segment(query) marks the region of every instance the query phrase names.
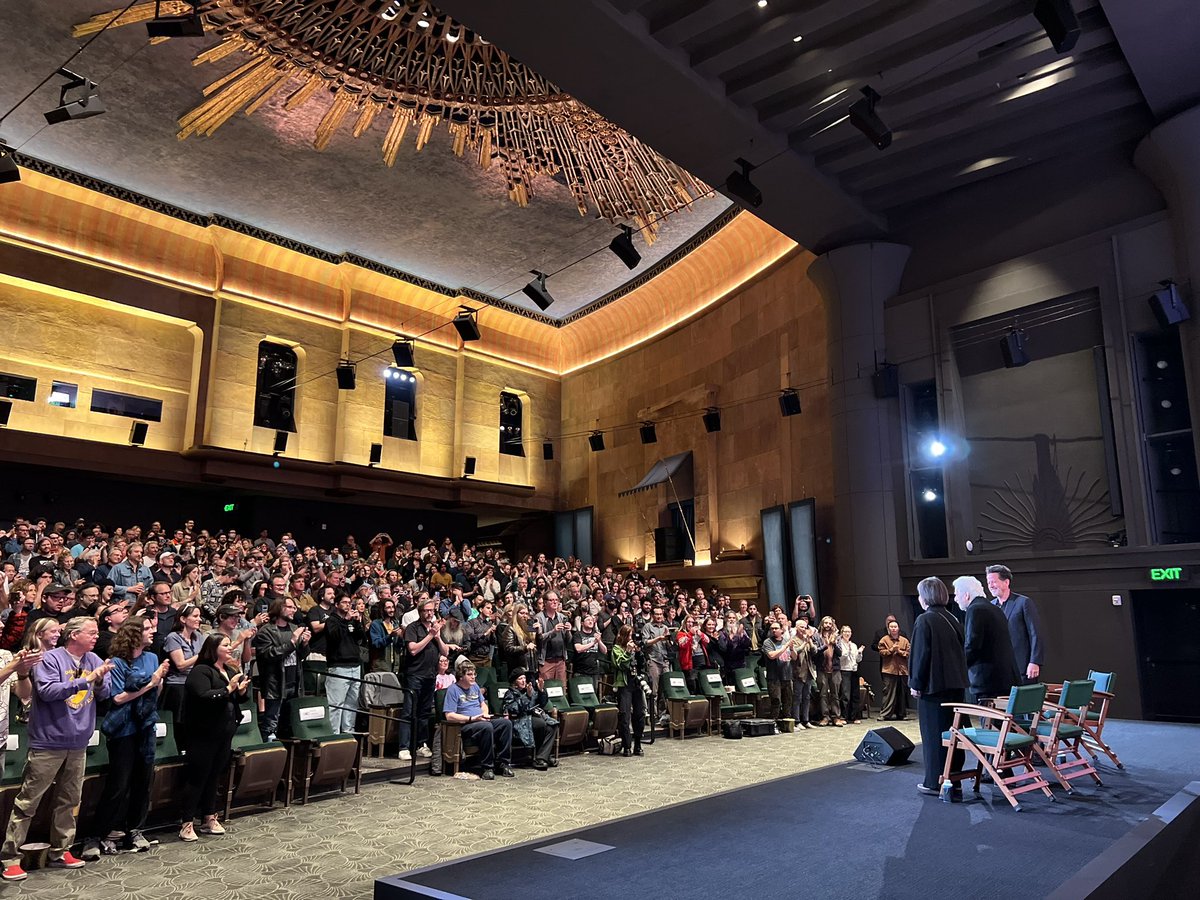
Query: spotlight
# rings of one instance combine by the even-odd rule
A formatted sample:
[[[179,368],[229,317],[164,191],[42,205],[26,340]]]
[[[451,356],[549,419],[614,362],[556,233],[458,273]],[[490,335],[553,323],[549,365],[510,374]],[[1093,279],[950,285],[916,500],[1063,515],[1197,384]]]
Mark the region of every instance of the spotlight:
[[[642,423],[639,429],[640,438],[642,445],[653,444],[657,442],[656,429],[655,423],[647,421]]]
[[[613,238],[608,248],[631,270],[636,268],[640,263],[641,257],[633,243],[634,228],[622,224],[621,228],[622,233]]]
[[[61,88],[58,107],[45,113],[44,118],[48,124],[58,124],[71,120],[80,120],[100,115],[106,111],[104,104],[96,90],[97,85],[84,76],[78,75],[64,68],[60,68],[56,74],[68,80]]]
[[[532,270],[532,274],[536,276],[534,280],[528,283],[521,291],[532,300],[543,312],[555,301],[548,289],[546,283],[547,275],[536,270]]]
[[[604,433],[598,430],[593,432],[588,439],[590,447],[593,452],[598,452],[604,450]]]
[[[851,105],[849,109],[849,121],[859,130],[880,150],[886,149],[892,143],[892,133],[875,112],[875,106],[881,99],[880,95],[868,85],[860,89],[864,97]]]
[[[742,171],[735,170],[728,176],[725,183],[727,191],[750,207],[757,208],[762,205],[763,197],[761,192],[750,180],[750,173],[757,167],[742,158],[738,158],[735,162]]]
[[[1080,27],[1069,0],[1037,0],[1034,6],[1034,16],[1045,30],[1056,52],[1061,54],[1066,53],[1073,49],[1080,35]]]
[[[338,363],[335,373],[339,390],[354,390],[356,386],[356,365],[348,360],[344,360]]]
[[[277,456],[285,452],[287,447],[289,433],[278,429],[275,434],[273,454]]]
[[[545,460],[549,461],[554,459],[554,444],[550,441],[545,441],[542,448],[544,461]]]
[[[1030,362],[1024,330],[1014,328],[1009,331],[1007,335],[1000,340],[1001,350],[1006,368],[1014,368],[1026,365]]]
[[[132,423],[129,441],[132,446],[143,446],[146,440],[148,429],[148,423],[140,421],[136,421]]]
[[[789,388],[781,391],[778,399],[782,416],[787,417],[793,416],[801,413],[801,405],[799,396],[795,389]]]
[[[195,9],[198,0],[187,0],[193,7],[192,13],[165,16],[161,14],[161,0],[155,0],[155,17],[146,24],[149,38],[203,37],[205,33],[203,22],[199,14]]]
[[[369,466],[374,466],[380,464],[382,459],[383,444],[379,443],[373,443],[370,445]]]
[[[397,337],[391,349],[396,367],[403,368],[415,368],[414,343],[410,340],[404,339]]]
[[[464,462],[464,471],[463,476],[464,478],[469,477],[475,474],[476,466],[476,457],[470,456],[466,456]]]
[[[477,321],[477,310],[464,306],[460,306],[460,310],[452,322],[464,343],[480,339],[481,334]]]
[[[715,407],[709,407],[702,416],[704,426],[707,433],[712,433],[721,431],[721,414],[719,409]]]
[[[937,492],[931,488],[925,488],[922,494],[923,499],[927,502],[933,502],[937,500],[938,496]]]
[[[929,444],[927,449],[930,456],[936,458],[940,458],[946,453],[947,449],[946,445],[940,439],[934,439]]]
[[[0,184],[11,183],[20,181],[20,172],[13,155],[13,151],[5,145],[0,144]]]

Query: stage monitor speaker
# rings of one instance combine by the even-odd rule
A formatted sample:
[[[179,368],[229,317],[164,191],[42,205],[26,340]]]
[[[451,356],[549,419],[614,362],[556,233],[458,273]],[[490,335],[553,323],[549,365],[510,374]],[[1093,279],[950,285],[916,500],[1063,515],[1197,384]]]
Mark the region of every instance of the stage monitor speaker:
[[[383,447],[382,443],[372,443],[370,446],[369,464],[373,466],[381,463]]]
[[[853,754],[856,759],[862,762],[890,766],[898,766],[906,763],[916,746],[894,727],[884,727],[868,731]]]
[[[1155,316],[1162,328],[1167,328],[1173,325],[1177,325],[1190,319],[1190,311],[1179,294],[1178,287],[1174,284],[1165,284],[1163,289],[1155,292],[1149,297],[1149,304]]]
[[[898,366],[884,363],[872,374],[872,383],[875,399],[884,399],[897,398],[899,394]]]
[[[1025,333],[1021,330],[1017,329],[1009,332],[1000,341],[1005,368],[1013,368],[1027,365],[1030,361],[1026,345]]]

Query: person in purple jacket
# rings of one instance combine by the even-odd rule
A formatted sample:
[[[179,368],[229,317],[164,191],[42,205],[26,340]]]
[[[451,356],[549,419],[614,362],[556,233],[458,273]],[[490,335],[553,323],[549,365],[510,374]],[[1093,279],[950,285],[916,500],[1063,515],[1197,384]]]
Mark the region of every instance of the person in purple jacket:
[[[81,868],[85,863],[69,852],[76,832],[75,811],[81,800],[87,746],[96,729],[96,701],[110,695],[109,673],[113,666],[92,652],[100,631],[95,618],[77,617],[66,622],[63,629],[64,646],[47,652],[33,671],[33,699],[27,733],[29,750],[22,781],[0,853],[4,866],[2,877],[8,881],[24,880],[28,875],[21,867],[20,847],[25,841],[29,826],[47,792],[52,791],[51,844],[47,866],[55,868]]]

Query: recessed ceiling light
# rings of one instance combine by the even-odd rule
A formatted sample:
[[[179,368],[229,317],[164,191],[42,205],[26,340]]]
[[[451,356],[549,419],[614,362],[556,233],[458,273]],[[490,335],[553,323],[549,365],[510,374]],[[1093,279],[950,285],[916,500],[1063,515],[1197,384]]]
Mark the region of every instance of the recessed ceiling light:
[[[792,39],[794,43],[798,43],[803,40],[803,35],[799,34],[798,34]]]
[[[760,9],[768,6],[768,0],[758,0],[757,5]]]

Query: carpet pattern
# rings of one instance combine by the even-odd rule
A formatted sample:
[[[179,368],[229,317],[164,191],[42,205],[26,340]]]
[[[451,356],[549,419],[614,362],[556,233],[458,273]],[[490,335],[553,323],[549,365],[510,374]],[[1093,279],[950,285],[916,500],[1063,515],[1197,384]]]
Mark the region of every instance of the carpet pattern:
[[[197,844],[179,843],[173,830],[149,835],[163,842],[149,853],[107,857],[78,871],[34,871],[21,885],[0,887],[0,894],[47,900],[78,896],[94,900],[172,900],[197,897],[214,900],[308,900],[370,897],[375,878],[618,818],[846,761],[873,722],[841,728],[818,728],[793,734],[734,741],[704,737],[679,741],[660,736],[641,759],[564,754],[560,768],[541,773],[518,768],[517,778],[470,782],[420,774],[412,788],[385,784],[364,785],[361,795],[338,795],[285,809],[233,818],[224,837],[202,837]],[[916,722],[894,723],[914,742],[919,740]]]

